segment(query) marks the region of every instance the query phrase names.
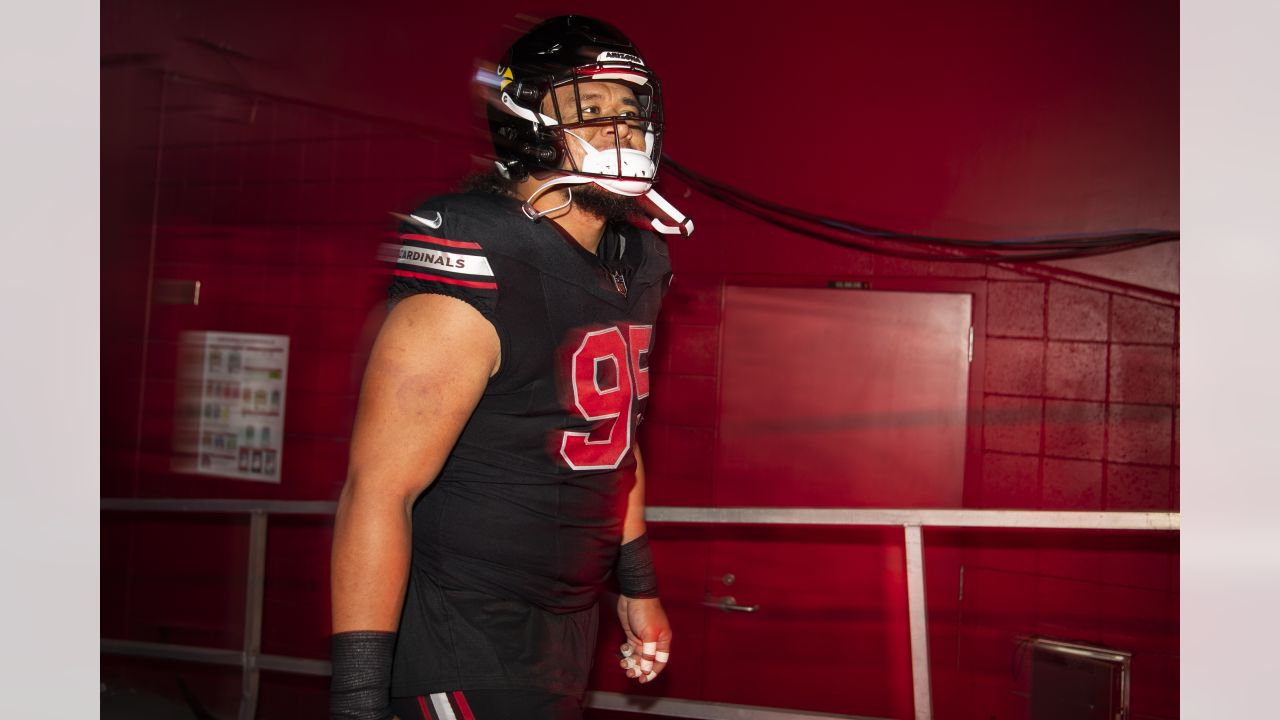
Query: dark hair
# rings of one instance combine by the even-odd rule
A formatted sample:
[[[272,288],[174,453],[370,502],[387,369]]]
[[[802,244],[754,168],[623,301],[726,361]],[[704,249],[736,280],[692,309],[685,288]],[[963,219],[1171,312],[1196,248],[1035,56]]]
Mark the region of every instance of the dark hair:
[[[514,188],[516,183],[500,174],[497,169],[493,168],[486,171],[478,171],[468,175],[459,184],[459,190],[466,192],[482,192],[499,195],[508,195]]]

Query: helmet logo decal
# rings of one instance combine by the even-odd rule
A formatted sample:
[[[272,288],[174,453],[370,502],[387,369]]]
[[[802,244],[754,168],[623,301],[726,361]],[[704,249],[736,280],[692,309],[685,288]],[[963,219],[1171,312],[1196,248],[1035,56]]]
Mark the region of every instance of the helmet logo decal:
[[[642,66],[646,65],[639,56],[629,53],[607,50],[600,53],[597,58],[597,62],[607,62],[611,61],[618,62],[627,62]]]

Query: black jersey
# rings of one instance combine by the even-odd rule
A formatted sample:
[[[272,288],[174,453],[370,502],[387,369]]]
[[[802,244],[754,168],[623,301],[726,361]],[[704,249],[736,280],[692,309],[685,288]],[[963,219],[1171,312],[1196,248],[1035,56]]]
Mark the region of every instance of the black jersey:
[[[527,687],[577,694],[584,688],[594,642],[597,596],[616,560],[629,491],[634,483],[634,437],[650,390],[648,359],[659,305],[672,275],[665,245],[655,234],[627,225],[610,224],[594,256],[547,221],[533,223],[522,215],[518,200],[481,192],[435,198],[419,207],[401,227],[390,294],[392,303],[413,293],[442,293],[469,303],[493,324],[500,342],[501,362],[440,474],[413,509],[413,566],[397,648],[393,693],[400,695],[472,688]]]

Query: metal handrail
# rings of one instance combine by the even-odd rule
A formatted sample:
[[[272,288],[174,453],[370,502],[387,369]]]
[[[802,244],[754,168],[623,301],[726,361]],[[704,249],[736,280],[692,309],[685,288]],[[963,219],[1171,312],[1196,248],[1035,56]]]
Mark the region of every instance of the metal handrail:
[[[645,509],[646,522],[680,524],[750,524],[813,526],[900,526],[904,527],[915,720],[932,719],[923,562],[923,527],[1170,531],[1180,531],[1180,512],[1122,512],[880,508],[792,508],[738,507],[724,508],[657,506]],[[250,539],[243,651],[102,638],[100,651],[110,654],[151,657],[240,666],[242,670],[242,693],[238,720],[253,720],[256,710],[261,670],[327,676],[330,663],[315,659],[261,654],[261,637],[265,571],[267,515],[276,514],[331,516],[336,510],[336,502],[240,499],[102,498],[101,511],[236,514],[250,514]],[[765,719],[778,716],[776,710],[681,700],[667,703],[665,714],[691,718],[709,717],[707,707],[733,708],[733,717]],[[593,693],[588,705],[613,708],[620,702],[614,693]],[[849,717],[817,714],[811,717]],[[637,706],[627,710],[646,712]]]
[[[1045,511],[990,509],[908,508],[818,508],[653,506],[646,509],[645,521],[658,523],[755,524],[866,526],[905,526],[1061,529],[1129,530],[1179,530],[1180,514],[1176,512],[1088,511]],[[337,502],[243,499],[125,498],[102,498],[101,509],[105,511],[141,511],[223,513],[239,514],[257,512],[270,514],[333,515]]]

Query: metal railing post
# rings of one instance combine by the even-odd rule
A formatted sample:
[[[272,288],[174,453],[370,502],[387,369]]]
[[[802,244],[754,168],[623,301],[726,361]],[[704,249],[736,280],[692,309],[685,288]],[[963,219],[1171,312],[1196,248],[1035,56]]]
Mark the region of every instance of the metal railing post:
[[[922,530],[919,524],[905,524],[905,557],[912,666],[913,696],[915,711],[915,720],[931,720],[932,716],[928,637]]]
[[[262,617],[264,600],[267,530],[267,512],[260,510],[250,512],[248,564],[245,603],[244,634],[242,676],[242,693],[238,716],[239,720],[254,720],[259,696],[260,672],[258,661],[261,651]]]

